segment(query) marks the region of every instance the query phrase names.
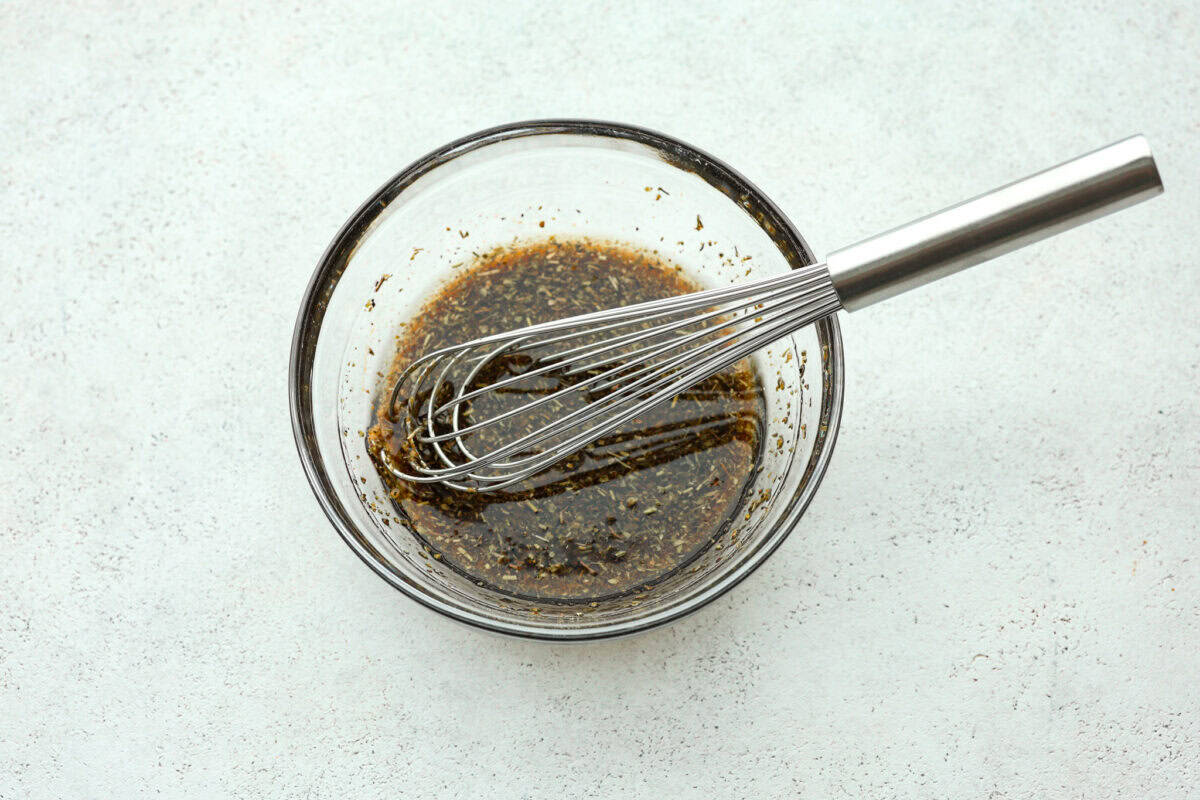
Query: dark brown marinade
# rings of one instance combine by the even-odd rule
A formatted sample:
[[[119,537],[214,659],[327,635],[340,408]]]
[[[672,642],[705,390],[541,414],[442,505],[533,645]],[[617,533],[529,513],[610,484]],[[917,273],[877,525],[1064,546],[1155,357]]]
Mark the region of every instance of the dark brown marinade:
[[[760,454],[764,408],[761,387],[750,363],[745,360],[640,416],[606,438],[602,454],[592,449],[509,490],[492,493],[466,493],[439,485],[407,483],[379,468],[397,511],[434,557],[474,580],[508,594],[543,601],[593,600],[642,591],[698,557],[731,522],[748,487]],[[415,358],[431,349],[533,323],[698,290],[674,265],[659,257],[607,243],[554,240],[498,250],[476,260],[432,299],[399,337],[396,357],[380,388],[376,422],[367,435],[368,450],[376,460],[383,449],[400,461],[405,453],[388,417],[387,401],[396,377]]]

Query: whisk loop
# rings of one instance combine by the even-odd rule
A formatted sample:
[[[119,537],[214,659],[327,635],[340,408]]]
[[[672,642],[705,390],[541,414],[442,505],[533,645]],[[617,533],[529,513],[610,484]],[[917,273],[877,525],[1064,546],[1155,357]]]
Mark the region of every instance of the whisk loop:
[[[840,305],[826,268],[820,264],[758,281],[537,324],[430,352],[409,366],[395,384],[389,404],[393,420],[406,431],[411,444],[408,471],[393,462],[388,465],[399,477],[418,482],[440,482],[469,491],[499,490],[519,482],[572,455],[656,405],[718,373],[767,344],[837,310]],[[529,382],[552,376],[561,386],[477,420],[467,418],[473,400],[511,390],[518,394],[536,393]],[[505,423],[505,428],[523,432],[501,443],[488,442],[476,452],[476,442]],[[479,376],[498,364],[512,374],[483,383]],[[531,421],[531,413],[546,406],[560,413]]]

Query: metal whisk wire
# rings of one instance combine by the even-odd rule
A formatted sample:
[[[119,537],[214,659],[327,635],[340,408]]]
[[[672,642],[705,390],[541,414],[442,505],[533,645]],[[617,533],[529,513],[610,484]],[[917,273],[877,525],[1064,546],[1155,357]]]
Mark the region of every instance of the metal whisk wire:
[[[766,345],[842,308],[853,311],[1157,195],[1163,188],[1146,139],[1134,136],[830,254],[825,265],[810,266],[765,279],[538,324],[433,351],[412,363],[397,380],[390,398],[390,415],[409,443],[409,464],[401,466],[384,453],[384,465],[400,478],[421,483],[440,483],[467,491],[493,491],[507,488],[573,455],[648,410],[712,376]],[[529,401],[474,421],[467,418],[472,402],[488,400],[538,378],[553,378],[566,384]],[[522,426],[521,419],[544,407],[555,411],[567,401],[581,401],[577,408],[553,414],[545,421]],[[519,432],[474,452],[475,439],[496,433],[502,423],[511,423]],[[487,369],[520,362],[522,369],[497,380],[483,380]]]
[[[408,472],[394,463],[387,464],[397,475],[418,482],[440,482],[469,491],[499,490],[512,485],[575,453],[662,402],[724,370],[756,350],[838,309],[839,303],[824,265],[817,265],[757,281],[582,315],[527,327],[431,352],[408,367],[395,384],[390,402],[393,419],[406,425],[413,443],[426,446],[440,465],[419,457],[422,448],[414,446]],[[537,408],[585,393],[595,398],[497,447],[476,455],[467,439],[506,420],[517,420]],[[464,424],[463,410],[473,399],[549,374],[569,381],[564,387],[484,419]],[[479,387],[478,376],[500,358],[538,353],[521,372]],[[403,395],[422,398],[419,414],[402,402]],[[449,376],[466,362],[466,373],[452,384]],[[452,451],[442,446],[453,441]]]

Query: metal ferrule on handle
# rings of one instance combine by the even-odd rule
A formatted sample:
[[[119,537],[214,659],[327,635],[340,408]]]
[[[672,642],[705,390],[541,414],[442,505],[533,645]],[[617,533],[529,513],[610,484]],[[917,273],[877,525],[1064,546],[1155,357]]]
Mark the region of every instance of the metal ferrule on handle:
[[[832,253],[827,260],[830,276],[844,307],[852,311],[880,301],[1162,193],[1163,187],[1146,139],[1139,134]]]

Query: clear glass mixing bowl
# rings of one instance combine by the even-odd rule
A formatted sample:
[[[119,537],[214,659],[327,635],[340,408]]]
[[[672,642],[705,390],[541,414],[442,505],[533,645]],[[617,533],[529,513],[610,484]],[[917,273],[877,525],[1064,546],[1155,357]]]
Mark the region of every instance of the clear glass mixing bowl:
[[[367,454],[363,437],[401,326],[466,262],[497,245],[552,236],[616,241],[669,257],[704,288],[763,277],[814,262],[813,254],[790,222],[756,187],[720,161],[677,140],[644,129],[604,122],[554,120],[518,123],[480,132],[432,152],[397,174],[351,216],[322,257],[301,304],[292,345],[289,382],[292,423],[300,458],[318,501],[347,544],[384,579],[415,600],[447,616],[494,632],[557,641],[605,638],[645,630],[693,612],[744,579],[772,553],[797,524],[827,468],[839,423],[843,388],[843,352],[837,320],[832,316],[754,355],[764,386],[768,414],[763,464],[732,527],[695,562],[640,599],[618,598],[597,603],[555,604],[519,600],[477,584],[425,555],[416,539],[398,522]]]

